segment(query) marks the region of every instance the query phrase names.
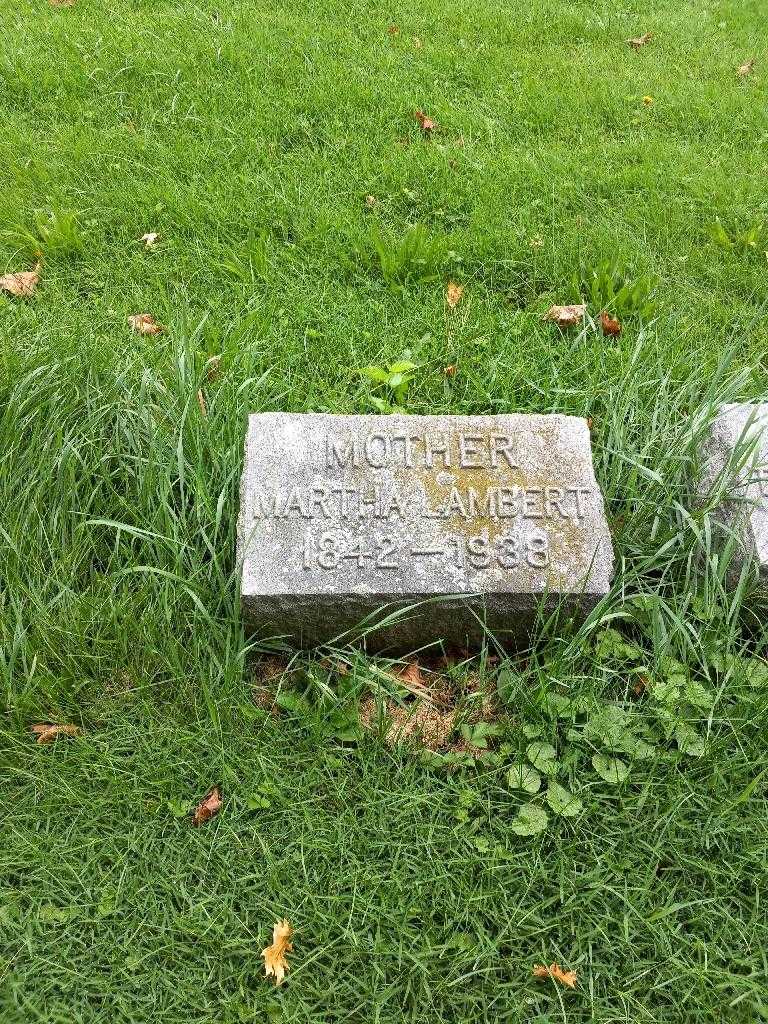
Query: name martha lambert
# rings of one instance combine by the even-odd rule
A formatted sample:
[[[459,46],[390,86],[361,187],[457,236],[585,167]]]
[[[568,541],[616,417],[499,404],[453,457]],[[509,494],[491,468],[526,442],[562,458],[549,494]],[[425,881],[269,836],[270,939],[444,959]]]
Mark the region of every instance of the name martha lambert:
[[[466,519],[559,518],[578,523],[584,516],[584,501],[594,492],[592,487],[546,485],[531,487],[519,484],[457,485],[457,471],[478,469],[506,471],[521,469],[514,456],[514,441],[509,435],[500,433],[478,433],[413,435],[373,433],[364,440],[355,437],[343,442],[326,438],[321,463],[329,475],[338,476],[340,470],[374,469],[416,469],[405,487],[399,487],[385,474],[381,480],[366,480],[362,485],[319,479],[309,486],[295,486],[270,492],[259,490],[253,496],[252,513],[255,518],[266,517],[341,520],[365,518],[386,519],[395,516],[403,520],[415,515],[435,519],[448,519],[457,516]],[[418,470],[434,470],[433,486],[428,486],[418,479]],[[446,493],[434,496],[435,484]]]

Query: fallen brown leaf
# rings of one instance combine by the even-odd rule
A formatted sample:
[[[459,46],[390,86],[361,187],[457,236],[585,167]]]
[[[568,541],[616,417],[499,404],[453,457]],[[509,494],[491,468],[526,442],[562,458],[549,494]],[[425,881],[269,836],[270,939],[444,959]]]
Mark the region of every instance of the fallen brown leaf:
[[[400,30],[399,26],[395,24],[391,24],[387,30],[387,34],[391,36],[396,36],[400,34]]]
[[[560,967],[557,963],[553,963],[547,967],[543,965],[535,965],[533,968],[533,975],[538,978],[551,978],[559,982],[565,986],[575,989],[577,982],[577,976],[575,971],[566,971]]]
[[[586,419],[588,430],[591,431],[593,426],[593,418],[591,417],[587,417],[587,421]]]
[[[579,323],[583,320],[586,310],[586,304],[575,304],[571,305],[552,305],[542,318],[546,321],[557,323],[559,327],[573,326]]]
[[[220,811],[223,801],[220,787],[214,785],[196,807],[193,814],[192,823],[195,826],[199,826],[212,818]]]
[[[429,683],[422,673],[421,666],[416,658],[410,658],[404,664],[393,667],[392,675],[401,683],[415,696],[431,700],[433,696],[433,690]]]
[[[420,37],[414,36],[412,42],[413,40],[413,45],[415,49],[421,49],[423,45],[423,42]]]
[[[420,110],[417,110],[414,114],[414,116],[418,122],[421,129],[425,135],[429,135],[437,126],[435,121]]]
[[[144,242],[146,248],[152,248],[155,244],[160,234],[156,232],[148,232],[141,236],[139,241]]]
[[[617,336],[621,334],[622,330],[622,326],[619,320],[605,311],[600,314],[600,321],[603,334],[607,336]]]
[[[639,675],[633,689],[633,695],[640,697],[647,690],[650,684],[650,681],[648,677],[644,675]]]
[[[638,50],[649,42],[653,37],[653,33],[647,32],[640,36],[628,39],[627,42],[633,49]]]
[[[373,195],[367,195],[365,198],[365,204],[368,209],[371,209],[376,206],[377,200]]]
[[[419,664],[416,659],[409,659],[405,664],[397,667],[394,674],[407,685],[422,688],[424,684]]]
[[[737,70],[737,74],[741,77],[745,77],[750,74],[753,70],[755,65],[755,60],[754,58],[747,61],[743,64],[739,66]]]
[[[208,413],[206,400],[202,389],[197,390],[197,400],[200,411],[203,417],[207,417]]]
[[[461,300],[465,287],[454,282],[448,282],[445,293],[446,303],[450,309],[455,309]]]
[[[275,923],[273,930],[273,941],[271,945],[262,950],[261,954],[265,961],[265,977],[274,976],[276,986],[281,985],[287,972],[290,968],[285,955],[293,950],[291,940],[293,929],[288,920],[284,919]]]
[[[31,732],[37,736],[37,744],[43,745],[52,742],[61,736],[72,737],[78,736],[82,733],[82,729],[76,725],[68,724],[53,724],[39,723],[31,726]]]
[[[32,271],[27,271],[12,273],[0,277],[0,290],[4,290],[15,297],[28,298],[33,296],[39,283],[41,262],[38,261]]]
[[[334,660],[325,658],[320,661],[321,666],[327,671],[334,672],[340,676],[345,676],[349,674],[350,670],[347,664],[339,660]]]
[[[221,355],[215,355],[208,359],[205,364],[205,370],[206,378],[209,383],[214,381],[218,378],[220,370],[221,359]]]
[[[128,317],[128,321],[133,330],[138,333],[145,335],[157,335],[163,331],[163,326],[156,321],[152,314],[146,313],[132,315]]]
[[[457,364],[451,364],[444,367],[443,371],[445,375],[450,378],[455,377],[457,370]]]

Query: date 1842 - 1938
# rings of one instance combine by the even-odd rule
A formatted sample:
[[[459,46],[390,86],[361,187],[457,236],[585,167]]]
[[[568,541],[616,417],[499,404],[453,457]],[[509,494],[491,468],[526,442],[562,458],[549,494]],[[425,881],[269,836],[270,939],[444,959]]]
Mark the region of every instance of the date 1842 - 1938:
[[[469,536],[453,535],[431,544],[412,544],[399,548],[394,538],[385,534],[377,534],[366,542],[359,539],[346,536],[343,531],[328,531],[318,534],[306,530],[303,546],[303,569],[308,570],[317,568],[331,570],[353,563],[361,567],[368,565],[380,570],[395,570],[408,568],[397,557],[402,554],[408,560],[418,558],[441,557],[462,568],[467,567],[482,570],[495,563],[505,569],[514,569],[524,565],[537,569],[546,568],[549,563],[549,549],[548,536],[544,530],[535,530],[523,536],[513,533],[491,538],[486,535]]]

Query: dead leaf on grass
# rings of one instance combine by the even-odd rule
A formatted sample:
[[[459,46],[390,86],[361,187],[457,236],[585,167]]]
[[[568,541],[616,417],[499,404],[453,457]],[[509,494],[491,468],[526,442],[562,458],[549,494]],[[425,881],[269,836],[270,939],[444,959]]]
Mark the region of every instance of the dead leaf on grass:
[[[451,378],[455,377],[457,370],[457,364],[451,364],[444,367],[443,371],[445,376]]]
[[[223,803],[221,790],[219,786],[213,786],[196,807],[193,814],[192,821],[193,826],[198,826],[206,822],[216,815],[220,810]]]
[[[146,313],[140,313],[128,317],[128,321],[133,330],[138,333],[145,335],[156,335],[160,333],[164,330],[163,326],[156,321],[152,314]]]
[[[47,744],[54,741],[60,736],[67,737],[75,737],[81,735],[82,729],[78,726],[71,724],[61,724],[39,723],[31,726],[31,731],[37,738],[36,742],[40,745]]]
[[[543,316],[543,321],[553,322],[562,327],[574,326],[578,324],[583,320],[586,310],[586,304],[573,304],[571,305],[553,305]]]
[[[350,669],[348,665],[340,660],[325,658],[320,661],[320,665],[328,672],[333,672],[341,677],[346,676],[350,673]]]
[[[414,115],[423,133],[428,137],[437,126],[436,122],[422,111],[417,109],[414,114]]]
[[[202,416],[207,417],[208,413],[206,400],[202,389],[197,390],[197,400],[200,411]]]
[[[74,5],[74,0],[49,0],[49,5],[57,7],[70,7]]]
[[[622,326],[619,320],[606,312],[602,312],[600,316],[600,321],[603,334],[607,336],[617,336],[621,334],[622,330]]]
[[[421,49],[423,46],[423,42],[420,37],[415,36],[412,41],[415,49]]]
[[[649,678],[644,675],[639,675],[633,688],[633,694],[638,697],[642,696],[644,692],[648,689],[650,682]]]
[[[400,34],[400,30],[399,26],[395,24],[390,24],[387,30],[387,34],[391,36],[396,36]]]
[[[221,355],[216,355],[211,357],[206,361],[204,369],[205,371],[206,379],[209,383],[214,381],[218,378],[220,369],[221,359]]]
[[[653,37],[653,33],[647,32],[640,36],[628,39],[627,42],[635,51],[637,51],[648,43]]]
[[[290,968],[285,955],[293,950],[292,941],[293,929],[288,920],[284,919],[275,923],[273,930],[273,941],[271,945],[262,950],[261,954],[265,961],[265,977],[274,976],[276,986],[281,985],[287,972]]]
[[[430,688],[422,673],[421,667],[416,659],[410,659],[402,665],[396,667],[392,674],[411,692],[415,695],[421,697],[429,697],[430,692]]]
[[[365,198],[365,205],[369,210],[375,207],[377,203],[377,199],[372,195],[367,195]]]
[[[464,292],[464,286],[451,281],[446,285],[445,298],[447,304],[450,309],[455,309],[461,300]]]
[[[146,248],[153,248],[156,243],[160,233],[154,232],[148,232],[141,236],[139,241],[144,242]]]
[[[745,77],[749,75],[753,71],[755,64],[755,59],[753,58],[744,63],[738,67],[737,71],[738,77]]]
[[[0,277],[0,290],[6,291],[13,296],[21,298],[29,298],[33,296],[39,283],[41,263],[39,260],[32,271],[26,271],[7,274]]]
[[[567,971],[562,968],[557,963],[553,963],[547,967],[543,965],[535,965],[533,968],[533,975],[537,978],[551,978],[570,988],[575,989],[577,982],[577,975],[575,971]]]

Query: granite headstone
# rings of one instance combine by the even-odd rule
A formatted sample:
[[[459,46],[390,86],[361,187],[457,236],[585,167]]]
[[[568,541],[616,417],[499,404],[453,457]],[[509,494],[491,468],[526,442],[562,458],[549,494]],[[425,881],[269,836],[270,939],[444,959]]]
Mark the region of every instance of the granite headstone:
[[[746,560],[753,559],[762,580],[768,580],[768,404],[750,403],[737,403],[721,405],[703,446],[703,463],[699,489],[703,496],[717,494],[722,497],[714,511],[716,518],[725,525],[736,541],[729,566],[729,577],[733,580],[739,575]]]
[[[249,416],[242,481],[238,541],[243,616],[248,627],[264,635],[284,635],[296,643],[312,645],[333,640],[368,617],[405,609],[401,616],[368,636],[368,646],[408,648],[440,640],[460,645],[477,643],[488,628],[502,643],[524,642],[540,611],[560,607],[580,620],[609,591],[614,557],[601,494],[595,479],[588,426],[584,419],[560,415],[438,416],[390,416],[260,413]]]

